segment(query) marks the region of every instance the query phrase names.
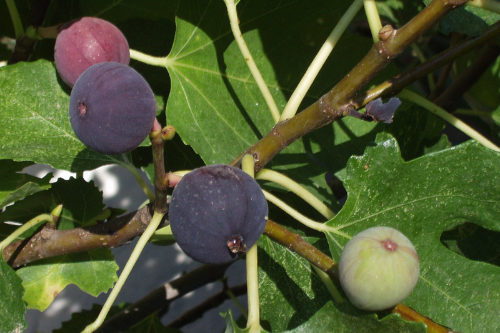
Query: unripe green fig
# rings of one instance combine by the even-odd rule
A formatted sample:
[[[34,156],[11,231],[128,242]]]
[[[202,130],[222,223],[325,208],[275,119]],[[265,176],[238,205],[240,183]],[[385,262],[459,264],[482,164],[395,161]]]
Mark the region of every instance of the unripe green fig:
[[[346,245],[341,255],[339,263],[339,275],[341,284],[350,301],[360,309],[368,311],[377,311],[391,308],[406,299],[412,292],[419,279],[419,258],[414,247],[408,238],[396,229],[380,226],[367,229],[354,236]]]

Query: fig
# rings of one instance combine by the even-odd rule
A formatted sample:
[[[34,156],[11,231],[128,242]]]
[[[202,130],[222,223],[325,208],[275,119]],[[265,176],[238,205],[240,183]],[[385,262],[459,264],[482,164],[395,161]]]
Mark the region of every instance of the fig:
[[[116,62],[128,65],[130,61],[130,57],[129,46],[126,38],[118,28],[108,21],[94,17],[82,17],[82,18],[70,21],[62,26],[57,37],[54,52],[54,57],[56,68],[62,79],[68,86],[73,87],[77,79],[86,69],[95,64],[105,62]]]
[[[389,227],[380,226],[366,229],[355,236],[347,243],[342,252],[339,263],[339,276],[342,287],[351,302],[360,309],[368,311],[377,311],[390,308],[405,300],[411,293],[419,280],[419,258],[414,247],[408,238],[397,230]]]
[[[136,71],[130,67],[122,64],[111,62],[106,62],[92,66],[83,73],[77,81],[71,93],[69,109],[71,124],[74,132],[81,142],[91,149],[102,154],[113,155],[129,152],[137,147],[146,139],[152,128],[156,115],[156,103],[153,92],[145,79]]]
[[[246,252],[259,238],[263,232],[267,221],[268,209],[267,202],[259,185],[253,178],[240,169],[228,165],[216,164],[196,169],[185,175],[176,186],[172,194],[168,215],[173,235],[181,249],[190,257],[199,262],[209,264],[223,264],[233,261]]]

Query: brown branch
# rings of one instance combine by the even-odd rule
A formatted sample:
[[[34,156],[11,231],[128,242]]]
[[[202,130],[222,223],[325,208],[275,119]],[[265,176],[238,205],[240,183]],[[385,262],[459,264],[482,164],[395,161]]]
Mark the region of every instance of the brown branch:
[[[154,207],[157,212],[165,214],[168,210],[167,199],[167,193],[168,185],[165,171],[164,150],[164,141],[162,137],[162,129],[159,123],[155,117],[154,125],[151,132],[149,136],[152,144],[153,158],[154,173],[155,177],[154,181],[155,195],[155,202]]]
[[[272,239],[308,260],[311,263],[329,275],[334,280],[339,281],[338,266],[335,261],[312,245],[305,241],[303,238],[274,222],[269,220],[266,226],[264,233]],[[426,323],[428,333],[452,333],[453,331],[433,321],[429,318],[420,314],[414,310],[402,304],[397,304],[390,312],[399,314],[405,319],[410,321]]]
[[[3,250],[3,258],[10,265],[15,268],[40,259],[52,257],[65,254],[74,253],[103,247],[112,248],[127,244],[137,236],[141,235],[149,224],[152,217],[152,206],[151,204],[139,210],[111,220],[105,223],[93,225],[88,227],[71,229],[72,230],[57,230],[45,227],[39,232],[30,238],[12,243]],[[166,221],[161,222],[164,225]]]
[[[147,295],[141,299],[105,321],[102,325],[96,332],[116,332],[125,331],[150,315],[154,313],[165,312],[168,308],[171,302],[200,287],[223,278],[227,269],[233,262],[227,264],[218,266],[204,265],[186,274],[179,277],[152,291]]]
[[[434,0],[409,22],[398,30],[394,30],[389,34],[384,34],[384,38],[380,39],[368,53],[335,87],[313,104],[292,118],[279,123],[264,137],[242,154],[232,161],[231,165],[239,165],[244,154],[251,154],[255,160],[255,171],[258,172],[262,168],[276,155],[294,141],[303,136],[348,114],[349,110],[355,107],[349,102],[355,95],[360,90],[386,66],[391,60],[405,49],[421,35],[453,9],[465,4],[468,0]]]

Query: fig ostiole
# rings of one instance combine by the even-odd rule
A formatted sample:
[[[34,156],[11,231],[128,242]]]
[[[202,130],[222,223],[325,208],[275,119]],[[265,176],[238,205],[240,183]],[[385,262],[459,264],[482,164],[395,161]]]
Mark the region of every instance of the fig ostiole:
[[[351,302],[360,309],[368,311],[378,311],[390,308],[405,300],[411,293],[418,282],[420,261],[416,251],[410,240],[398,230],[388,227],[379,226],[367,229],[357,234],[347,243],[342,252],[339,263],[339,278],[344,291]]]

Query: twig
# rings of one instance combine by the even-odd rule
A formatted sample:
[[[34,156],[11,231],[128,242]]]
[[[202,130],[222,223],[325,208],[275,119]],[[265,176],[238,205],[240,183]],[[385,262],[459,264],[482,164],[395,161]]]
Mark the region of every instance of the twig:
[[[455,109],[459,100],[463,95],[467,91],[477,82],[482,75],[496,60],[500,53],[500,46],[495,42],[490,42],[489,44],[485,45],[475,58],[471,65],[464,69],[452,84],[437,98],[433,102],[451,113]]]
[[[445,65],[450,63],[461,56],[473,50],[500,35],[500,22],[497,22],[484,30],[480,36],[473,38],[457,44],[452,48],[450,48],[416,67],[404,73],[386,81],[358,96],[351,102],[354,107],[359,108],[366,104],[370,101],[380,97],[386,97],[395,95],[405,87],[426,75],[440,68]]]

